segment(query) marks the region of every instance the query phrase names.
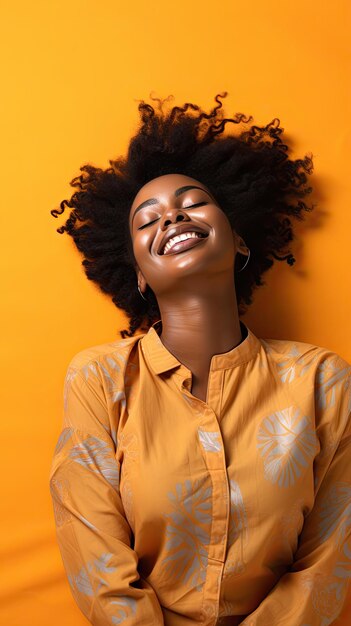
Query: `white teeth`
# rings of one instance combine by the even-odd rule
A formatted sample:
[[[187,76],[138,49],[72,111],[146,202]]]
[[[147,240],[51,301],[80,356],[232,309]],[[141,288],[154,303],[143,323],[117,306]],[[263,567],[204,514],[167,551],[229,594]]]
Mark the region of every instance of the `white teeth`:
[[[163,254],[165,254],[172,246],[181,241],[183,241],[189,238],[201,238],[200,234],[193,231],[191,232],[182,233],[181,235],[172,237],[166,244],[163,250]]]

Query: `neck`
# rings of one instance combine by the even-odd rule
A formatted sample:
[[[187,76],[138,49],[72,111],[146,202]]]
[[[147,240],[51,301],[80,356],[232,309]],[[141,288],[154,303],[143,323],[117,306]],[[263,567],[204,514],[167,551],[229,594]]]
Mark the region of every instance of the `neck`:
[[[157,299],[161,315],[162,327],[160,338],[165,347],[184,365],[192,372],[196,381],[201,381],[207,378],[212,355],[228,352],[242,341],[242,336],[239,318],[234,284],[232,278],[225,284],[214,281],[206,286],[206,290],[195,292],[193,287],[191,293],[185,291],[169,294]]]

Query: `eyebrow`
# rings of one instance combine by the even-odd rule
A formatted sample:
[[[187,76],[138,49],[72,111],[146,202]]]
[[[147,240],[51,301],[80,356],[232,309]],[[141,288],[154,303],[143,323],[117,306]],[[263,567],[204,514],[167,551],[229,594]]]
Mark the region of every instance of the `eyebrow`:
[[[174,194],[175,198],[182,194],[191,189],[199,189],[210,195],[210,197],[214,199],[210,193],[210,192],[203,188],[195,185],[186,185],[188,186],[183,186],[175,190]],[[137,212],[143,208],[154,204],[158,204],[159,200],[156,198],[150,198],[139,205],[133,214],[132,223]]]

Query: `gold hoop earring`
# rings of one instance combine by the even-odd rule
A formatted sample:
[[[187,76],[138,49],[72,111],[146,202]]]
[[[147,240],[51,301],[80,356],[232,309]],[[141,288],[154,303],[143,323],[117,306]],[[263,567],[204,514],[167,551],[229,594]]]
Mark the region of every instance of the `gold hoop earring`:
[[[237,273],[242,271],[244,268],[245,270],[245,268],[249,261],[250,257],[250,250],[248,247],[249,253],[247,259],[243,267],[239,270],[237,270]],[[240,254],[242,254],[241,252]]]
[[[147,299],[142,293],[140,289],[140,287],[138,284],[138,290],[142,298],[146,301],[147,301]]]

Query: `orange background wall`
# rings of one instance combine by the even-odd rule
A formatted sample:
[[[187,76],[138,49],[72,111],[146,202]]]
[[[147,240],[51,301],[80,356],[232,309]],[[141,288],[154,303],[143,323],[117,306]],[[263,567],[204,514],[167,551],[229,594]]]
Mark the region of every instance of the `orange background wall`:
[[[137,99],[147,99],[152,90],[161,98],[174,93],[176,105],[192,100],[207,109],[213,106],[215,93],[229,91],[223,105],[229,116],[238,111],[253,115],[255,123],[263,125],[278,116],[294,149],[293,158],[302,158],[308,150],[313,154],[315,173],[311,178],[320,213],[307,215],[308,225],[298,226],[298,238],[293,248],[297,261],[293,267],[279,262],[266,276],[267,285],[258,290],[250,312],[243,318],[258,336],[295,339],[330,348],[351,362],[350,303],[351,222],[350,173],[350,93],[347,86],[350,68],[350,45],[346,40],[351,25],[348,0],[270,0],[245,3],[234,0],[161,3],[155,0],[126,2],[81,0],[21,1],[1,3],[0,35],[2,64],[1,129],[2,151],[1,231],[2,305],[2,374],[1,523],[0,623],[8,626],[87,625],[72,597],[57,547],[48,478],[52,454],[61,425],[63,379],[69,360],[82,348],[118,338],[120,329],[126,328],[127,318],[84,276],[80,258],[68,236],[56,233],[66,214],[55,221],[49,212],[74,191],[68,184],[84,162],[108,168],[108,159],[123,153],[138,121]]]

